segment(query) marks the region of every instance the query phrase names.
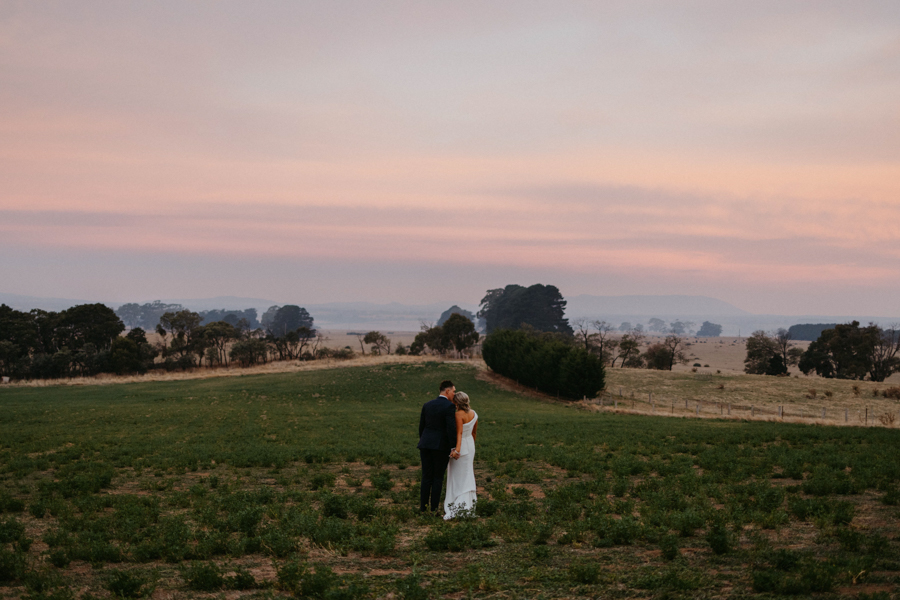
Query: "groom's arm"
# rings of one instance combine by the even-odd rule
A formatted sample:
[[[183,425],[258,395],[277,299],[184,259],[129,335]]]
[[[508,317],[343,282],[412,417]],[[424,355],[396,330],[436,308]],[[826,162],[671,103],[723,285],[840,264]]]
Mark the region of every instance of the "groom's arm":
[[[421,437],[425,428],[425,410],[424,405],[420,414],[419,431],[419,437],[421,440]]]

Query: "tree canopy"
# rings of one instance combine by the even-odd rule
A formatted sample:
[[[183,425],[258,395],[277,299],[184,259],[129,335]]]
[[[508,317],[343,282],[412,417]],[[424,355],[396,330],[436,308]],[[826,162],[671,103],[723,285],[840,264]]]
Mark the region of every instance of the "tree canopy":
[[[697,337],[719,337],[722,332],[722,325],[712,323],[708,321],[704,321],[701,326],[697,333]]]
[[[814,371],[820,376],[829,378],[861,380],[867,377],[873,381],[882,381],[900,369],[900,360],[897,355],[900,350],[900,334],[895,327],[885,330],[871,323],[865,327],[860,327],[858,320],[847,324],[838,324],[833,328],[824,330],[816,341],[811,343],[799,362],[800,369],[806,374]]]
[[[501,329],[517,329],[527,325],[538,331],[564,334],[568,336],[573,335],[573,331],[564,315],[566,302],[556,286],[536,284],[526,288],[518,285],[508,285],[504,288],[488,290],[481,302],[477,316],[484,319],[486,333]]]
[[[296,305],[287,305],[279,307],[271,307],[263,316],[264,321],[268,321],[266,325],[267,332],[276,337],[282,337],[291,331],[295,331],[302,327],[314,330],[314,319],[305,308],[300,307]],[[271,313],[271,320],[266,319]],[[273,314],[271,309],[275,309]]]

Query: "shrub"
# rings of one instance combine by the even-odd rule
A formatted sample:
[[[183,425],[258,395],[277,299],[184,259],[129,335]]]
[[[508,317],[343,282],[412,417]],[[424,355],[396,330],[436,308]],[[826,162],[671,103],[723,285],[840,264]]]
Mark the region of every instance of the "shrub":
[[[883,398],[895,399],[900,400],[900,386],[892,386],[882,391]]]
[[[394,488],[390,472],[385,470],[378,470],[370,475],[370,479],[373,485],[377,490],[384,491],[389,491]]]
[[[671,561],[678,557],[680,552],[679,549],[678,537],[670,534],[666,534],[660,537],[659,544],[662,556],[666,561]]]
[[[189,589],[196,591],[213,591],[221,589],[226,583],[220,568],[215,563],[209,562],[194,562],[183,571],[183,576]]]
[[[329,494],[323,499],[322,514],[326,517],[335,517],[341,519],[346,519],[348,516],[348,510],[347,501],[344,496],[336,494]]]
[[[547,393],[571,399],[593,398],[605,387],[605,372],[601,359],[589,353],[582,348],[574,346],[555,335],[518,330],[498,330],[491,333],[485,340],[482,347],[482,355],[487,365],[497,373],[516,380],[525,385]]]
[[[715,554],[726,554],[733,548],[733,537],[731,533],[727,528],[724,523],[716,522],[709,529],[706,536],[706,540]]]
[[[235,571],[234,575],[229,576],[225,578],[225,585],[228,589],[237,590],[247,590],[257,587],[257,583],[252,573],[243,568],[238,567]]]
[[[137,598],[148,595],[152,592],[152,588],[147,577],[135,571],[114,570],[107,576],[104,586],[108,590],[115,596],[121,598]]]
[[[489,532],[483,524],[466,520],[459,523],[440,523],[436,526],[426,535],[424,540],[427,547],[433,551],[444,551],[459,552],[463,550],[493,546],[494,542],[490,538]]]
[[[429,596],[427,591],[421,585],[421,578],[417,573],[413,572],[408,576],[397,581],[396,587],[399,597],[403,600],[428,600]]]
[[[601,570],[599,564],[586,560],[576,560],[570,565],[569,572],[571,578],[574,582],[582,584],[595,584],[599,582],[601,578]]]

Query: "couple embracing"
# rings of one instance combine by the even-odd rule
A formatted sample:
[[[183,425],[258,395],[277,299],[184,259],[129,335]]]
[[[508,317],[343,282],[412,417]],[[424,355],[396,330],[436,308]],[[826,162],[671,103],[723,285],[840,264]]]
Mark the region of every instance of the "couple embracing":
[[[474,509],[476,499],[476,485],[473,467],[478,416],[470,407],[468,394],[457,392],[453,383],[447,379],[440,384],[440,396],[423,405],[419,425],[419,442],[422,470],[420,501],[420,511],[437,514],[445,470],[447,474],[447,485],[444,507],[444,519],[449,520],[462,513],[471,513]]]

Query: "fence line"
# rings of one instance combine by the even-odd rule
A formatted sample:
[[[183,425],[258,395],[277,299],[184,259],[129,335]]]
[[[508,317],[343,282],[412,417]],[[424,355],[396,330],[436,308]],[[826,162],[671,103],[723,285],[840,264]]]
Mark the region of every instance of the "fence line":
[[[821,410],[799,407],[794,415],[783,404],[774,407],[718,401],[705,404],[698,400],[693,407],[689,406],[690,398],[684,398],[684,411],[682,416],[690,416],[692,412],[694,417],[717,415],[723,417],[733,417],[759,419],[775,418],[782,420],[830,421],[836,424],[850,424],[851,409],[844,407],[842,416],[839,407],[834,406],[828,407],[822,405]],[[601,408],[648,411],[652,414],[675,414],[676,405],[680,406],[680,399],[676,397],[667,399],[658,393],[654,399],[654,392],[647,392],[646,400],[639,398],[633,390],[627,395],[623,387],[618,387],[618,394],[603,394],[593,401]],[[895,422],[900,423],[900,412],[887,412],[877,415],[866,406],[857,410],[855,422],[865,426],[876,426],[893,427]]]

